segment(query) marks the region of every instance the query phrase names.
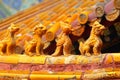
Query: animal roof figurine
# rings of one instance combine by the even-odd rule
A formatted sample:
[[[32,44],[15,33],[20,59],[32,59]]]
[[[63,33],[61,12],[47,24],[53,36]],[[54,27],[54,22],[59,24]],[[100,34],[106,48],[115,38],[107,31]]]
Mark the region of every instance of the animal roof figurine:
[[[120,0],[42,0],[43,2],[31,8],[17,14],[0,22],[0,36],[1,41],[0,44],[0,80],[42,80],[42,79],[47,80],[85,80],[103,80],[101,79],[109,80],[120,79],[120,52],[119,54],[120,48],[120,35],[118,34],[120,31],[120,25],[115,23],[120,23],[120,6],[119,4]],[[14,48],[16,45],[16,41],[24,49],[21,54],[8,55],[10,54],[14,53]],[[45,42],[42,41],[43,35],[46,35],[46,41],[51,44],[44,47]],[[22,34],[14,39],[14,36],[18,30],[17,25],[19,25],[21,30],[17,33]],[[110,33],[106,36],[102,35],[105,29],[105,26]],[[16,25],[12,24],[8,29],[10,22],[18,24]],[[115,48],[116,54],[115,52],[111,53],[114,47],[115,44]],[[105,37],[109,37],[110,40],[108,41],[105,40]],[[6,32],[10,33],[6,36],[3,36]],[[106,52],[102,52],[104,48]],[[20,52],[18,47],[17,49],[19,53]],[[21,39],[17,38],[21,36]],[[78,41],[81,41],[79,45]],[[49,55],[43,55],[47,53]],[[2,40],[3,37],[7,37],[5,38]],[[95,21],[98,19],[100,21]],[[4,54],[9,54],[5,56]],[[33,36],[31,33],[32,30]],[[116,49],[117,46],[118,52]],[[108,50],[110,54],[107,52]]]
[[[98,22],[96,21],[91,24],[92,28],[89,38],[84,42],[80,42],[80,44],[79,49],[82,55],[90,56],[93,52],[94,55],[97,55],[101,53],[102,43],[102,41],[100,37],[101,33],[103,33],[103,30],[105,30],[105,27]]]
[[[44,54],[43,50],[44,44],[42,41],[42,35],[44,35],[46,31],[47,30],[45,26],[41,24],[37,24],[39,25],[36,25],[33,31],[34,31],[33,38],[30,42],[26,42],[25,47],[25,54],[29,55],[30,56],[34,55],[35,52],[37,54],[35,55],[39,55]]]
[[[2,56],[5,52],[7,55],[13,54],[11,53],[14,53],[15,45],[16,47],[16,43],[15,36],[14,38],[15,33],[19,31],[19,27],[16,25],[12,23],[8,29],[7,30],[7,35],[0,43],[0,53]]]

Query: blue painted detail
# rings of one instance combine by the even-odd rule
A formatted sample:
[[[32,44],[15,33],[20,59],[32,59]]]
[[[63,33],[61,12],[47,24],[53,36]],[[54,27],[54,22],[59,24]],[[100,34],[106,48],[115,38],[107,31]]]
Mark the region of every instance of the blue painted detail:
[[[9,6],[11,5],[11,0],[2,0],[2,2]]]
[[[3,14],[5,13],[0,10],[0,16],[3,18],[7,17],[5,16],[7,15]]]
[[[14,14],[19,11],[23,10],[32,6],[34,5],[32,4],[37,4],[45,0],[0,0],[1,3],[0,4],[3,4],[1,6],[3,7],[0,7],[0,11],[3,11],[1,12],[0,13],[0,18],[10,16],[8,15]],[[6,6],[7,6],[7,7],[6,8]],[[5,9],[6,9],[6,10],[5,11]]]
[[[37,1],[42,2],[44,0],[39,0]]]
[[[22,0],[14,0],[16,1],[13,0],[11,4],[11,7],[17,10],[20,10],[20,8],[22,4]]]

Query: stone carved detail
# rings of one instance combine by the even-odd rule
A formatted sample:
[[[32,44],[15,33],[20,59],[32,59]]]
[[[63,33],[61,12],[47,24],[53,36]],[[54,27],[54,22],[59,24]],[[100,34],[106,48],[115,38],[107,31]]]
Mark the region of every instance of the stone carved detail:
[[[3,55],[5,53],[8,55],[12,54],[14,51],[14,49],[16,45],[16,41],[14,37],[15,33],[19,31],[19,27],[17,25],[13,24],[11,24],[9,28],[7,30],[7,35],[0,43],[0,55]]]
[[[105,28],[104,26],[99,23],[100,22],[95,21],[95,23],[94,21],[92,25],[91,23],[92,29],[90,35],[90,37],[84,42],[80,42],[80,44],[79,49],[82,55],[90,56],[92,52],[94,55],[97,55],[101,53],[102,41],[100,37],[100,36]]]
[[[30,56],[35,55],[32,53],[36,53],[36,55],[39,55],[44,54],[43,50],[44,44],[42,41],[42,35],[44,35],[46,31],[47,30],[45,26],[41,24],[37,25],[36,25],[33,32],[34,32],[33,37],[33,38],[30,42],[26,42],[25,45],[25,54],[29,55]]]
[[[52,56],[58,56],[58,55],[61,55],[63,53],[65,56],[67,56],[71,54],[71,50],[72,50],[72,42],[71,39],[69,38],[69,35],[71,32],[72,29],[71,29],[71,25],[68,24],[68,23],[60,22],[60,25],[62,29],[62,32],[58,35],[58,37],[57,37],[57,45],[56,45],[57,46],[55,52],[52,54]],[[63,52],[62,52],[63,51]]]

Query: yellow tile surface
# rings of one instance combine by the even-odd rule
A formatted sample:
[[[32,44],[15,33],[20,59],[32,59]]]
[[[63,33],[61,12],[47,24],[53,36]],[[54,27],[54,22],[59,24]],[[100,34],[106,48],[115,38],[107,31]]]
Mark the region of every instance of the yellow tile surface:
[[[31,61],[33,62],[30,63],[39,64],[44,64],[46,60],[47,56],[42,55],[40,56],[35,56],[31,57]]]
[[[68,80],[66,79],[70,80],[68,79],[75,80],[73,79],[77,80],[80,80],[80,75],[39,75],[31,74],[30,77],[31,80],[59,80],[57,79],[62,80],[66,80],[64,79]]]
[[[0,56],[0,62],[6,63],[10,63],[17,64],[19,60],[19,56],[17,55],[12,55],[6,56],[8,55],[4,56],[6,55],[2,56]]]
[[[19,63],[31,63],[32,61],[31,57],[32,59],[32,57],[25,55],[19,55]]]

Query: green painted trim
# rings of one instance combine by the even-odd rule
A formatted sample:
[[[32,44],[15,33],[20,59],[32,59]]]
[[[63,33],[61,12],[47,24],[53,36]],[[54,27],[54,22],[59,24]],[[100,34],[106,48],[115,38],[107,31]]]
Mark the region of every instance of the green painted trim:
[[[3,5],[4,4],[0,2],[0,10],[2,10],[6,15],[7,16],[8,16],[12,15],[10,11]],[[3,11],[3,10],[4,10],[5,11]]]

